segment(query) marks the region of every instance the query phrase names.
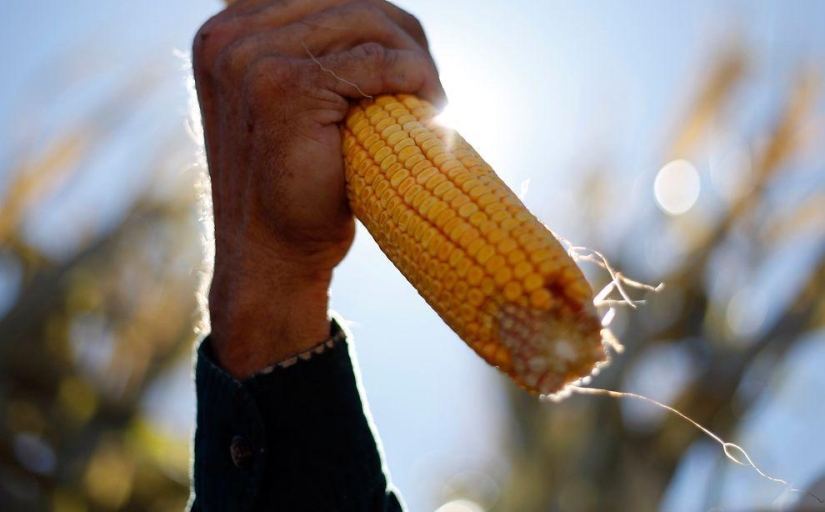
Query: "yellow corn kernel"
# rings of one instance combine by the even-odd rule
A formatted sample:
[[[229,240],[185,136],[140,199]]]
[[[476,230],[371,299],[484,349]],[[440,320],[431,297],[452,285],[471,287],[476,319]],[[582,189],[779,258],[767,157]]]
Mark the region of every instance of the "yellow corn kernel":
[[[532,392],[548,394],[560,391],[567,384],[589,374],[605,356],[601,343],[601,326],[592,305],[593,293],[583,276],[555,237],[536,219],[465,140],[433,119],[437,111],[428,103],[411,95],[383,95],[353,105],[345,120],[342,141],[348,197],[353,212],[373,236],[380,247],[447,324],[485,360],[510,375],[518,384]]]

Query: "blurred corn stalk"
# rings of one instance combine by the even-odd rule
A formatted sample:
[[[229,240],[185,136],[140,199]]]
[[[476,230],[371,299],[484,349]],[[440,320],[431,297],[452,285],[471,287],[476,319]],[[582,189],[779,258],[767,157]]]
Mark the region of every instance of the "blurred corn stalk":
[[[95,186],[87,171],[110,145],[121,143],[132,116],[151,107],[162,84],[148,72],[132,75],[55,133],[38,132],[21,142],[0,177],[0,261],[4,270],[0,286],[0,296],[12,299],[0,314],[0,510],[29,510],[182,510],[188,496],[189,432],[171,432],[148,413],[147,393],[182,364],[188,365],[198,312],[195,291],[199,282],[200,228],[194,182],[197,173],[191,165],[175,168],[183,151],[184,161],[193,159],[193,147],[182,129],[159,135],[142,153],[135,171],[149,177],[146,186],[133,191],[124,213],[102,220],[94,214],[109,190],[98,190],[86,206],[93,222],[71,233],[51,232],[50,239],[60,242],[63,252],[46,251],[25,227],[76,189]],[[97,77],[86,76],[90,85]]]
[[[607,252],[614,265],[619,269],[640,268],[637,246],[675,243],[680,247],[664,274],[646,276],[653,282],[666,282],[666,290],[642,309],[623,315],[617,329],[627,348],[593,384],[598,387],[628,391],[640,371],[656,373],[656,365],[679,358],[678,368],[689,368],[667,402],[725,438],[734,438],[743,415],[767,391],[772,365],[766,361],[778,361],[805,336],[825,328],[825,182],[801,171],[807,165],[822,168],[825,118],[815,116],[822,91],[819,75],[802,66],[785,83],[784,100],[770,113],[771,123],[739,131],[728,118],[739,93],[747,86],[754,59],[736,45],[721,52],[700,85],[662,154],[662,163],[682,158],[704,163],[719,133],[734,132],[752,148],[748,178],[726,197],[715,198],[714,215],[669,215],[649,208],[621,238],[632,242]],[[677,467],[701,432],[680,419],[665,415],[638,418],[641,408],[607,398],[574,398],[558,405],[541,404],[517,391],[510,395],[515,433],[511,450],[513,470],[495,510],[544,511],[656,511]],[[731,326],[732,295],[746,298],[763,276],[766,261],[774,258],[801,282],[786,298],[773,298],[774,316],[763,321],[755,309],[749,320],[747,305],[738,309],[738,326]],[[813,265],[798,264],[791,251],[781,251],[801,237],[809,241],[803,249],[814,255]],[[704,510],[717,506],[720,489],[712,485],[694,491],[705,499]],[[615,174],[606,171],[594,176],[590,184],[603,196]],[[624,207],[625,197],[614,197],[594,213]],[[799,198],[792,185],[802,179],[806,190]],[[749,378],[746,394],[742,392],[744,379],[760,370],[760,379]],[[586,220],[596,226],[604,220],[595,216]],[[723,479],[717,474],[708,481],[719,485]],[[783,493],[782,485],[776,485],[776,495]],[[598,240],[589,241],[592,246],[601,248]],[[592,197],[588,188],[581,197]],[[659,368],[666,374],[674,367]]]

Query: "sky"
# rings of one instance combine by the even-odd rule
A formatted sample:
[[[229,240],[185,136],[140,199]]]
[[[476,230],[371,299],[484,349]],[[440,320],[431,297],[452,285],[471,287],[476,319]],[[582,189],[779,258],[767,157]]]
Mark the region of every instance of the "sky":
[[[666,162],[651,146],[661,147],[674,120],[674,105],[687,105],[689,93],[706,70],[702,68],[718,43],[741,36],[761,57],[755,73],[778,76],[801,61],[825,63],[825,2],[739,1],[648,2],[544,1],[468,1],[398,1],[422,21],[451,103],[444,117],[463,134],[514,189],[531,180],[525,203],[559,234],[573,240],[585,217],[567,190],[580,178],[569,171],[612,157],[620,187],[644,186],[644,204],[654,205],[653,178]],[[132,194],[150,178],[129,173],[130,163],[151,151],[154,140],[185,131],[190,106],[186,58],[192,37],[201,23],[221,8],[216,0],[152,0],[140,2],[5,0],[0,28],[0,59],[6,71],[0,86],[0,155],[10,155],[18,143],[47,144],[50,135],[139,66],[163,87],[151,103],[131,116],[124,133],[106,134],[113,141],[105,155],[85,168],[91,186],[73,188],[26,226],[31,237],[57,256],[70,249],[74,229],[106,229],[106,219],[122,214]],[[437,508],[444,481],[451,476],[484,468],[492,473],[507,470],[502,448],[507,426],[500,378],[456,338],[396,271],[362,228],[351,253],[336,272],[332,292],[332,307],[350,321],[372,415],[380,433],[392,477],[413,511]],[[665,510],[686,510],[690,488],[701,483],[701,468],[713,463],[708,445],[696,445],[665,501]],[[759,431],[775,421],[771,403],[764,403],[749,416],[743,439],[785,452],[801,449],[792,440],[773,445],[760,440]],[[741,108],[741,122],[756,124],[755,112],[777,101],[781,84],[766,80]],[[735,473],[719,500],[730,507],[749,503],[761,482]],[[181,390],[176,399],[187,400],[188,374],[182,370],[171,382]],[[177,427],[188,433],[189,418],[179,413]],[[782,490],[760,497],[762,504],[774,501]],[[632,207],[609,222],[628,221]],[[804,481],[816,468],[794,475]],[[84,77],[91,70],[98,77],[90,84]],[[815,433],[806,431],[798,439],[814,439]],[[806,371],[800,379],[816,379],[815,373]],[[604,245],[616,243],[606,234]],[[8,170],[0,159],[0,173]]]

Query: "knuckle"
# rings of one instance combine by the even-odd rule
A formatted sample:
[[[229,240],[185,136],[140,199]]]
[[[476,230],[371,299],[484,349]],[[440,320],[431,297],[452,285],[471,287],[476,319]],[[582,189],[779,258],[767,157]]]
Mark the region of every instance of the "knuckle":
[[[418,40],[426,47],[428,46],[428,43],[425,31],[421,23],[418,18],[411,14],[403,10],[403,14],[407,21],[408,26],[412,36]]]
[[[392,20],[382,8],[372,4],[366,4],[361,7],[362,11],[363,23],[370,23],[376,31],[376,36],[390,39],[393,33],[397,28]]]
[[[238,40],[227,46],[220,52],[216,58],[213,68],[216,74],[225,77],[234,77],[243,76],[245,65],[250,59],[250,50],[245,40]]]
[[[390,17],[381,5],[387,3],[382,0],[378,1],[361,0],[353,5],[353,8],[358,12],[360,18],[365,21],[376,22],[380,24],[391,24],[393,23]]]
[[[380,27],[386,31],[386,26],[391,25],[391,20],[382,9],[370,2],[361,1],[351,5],[346,8],[347,15],[351,22],[360,26]]]
[[[378,9],[379,4],[384,3],[383,0],[355,0],[352,4],[353,6],[363,8],[373,8]]]
[[[363,0],[376,9],[384,16],[389,18],[385,10],[388,5],[394,8],[394,11],[399,18],[400,24],[406,30],[414,37],[426,41],[425,31],[421,23],[418,18],[404,9],[390,3],[385,0]]]
[[[361,0],[368,4],[383,12],[387,12],[384,10],[388,7],[396,7],[386,0]]]
[[[196,70],[211,74],[214,69],[215,62],[220,54],[234,39],[236,30],[230,22],[224,17],[223,13],[219,13],[202,25],[197,32],[193,41],[192,54],[193,65]]]
[[[422,24],[418,18],[412,14],[406,13],[410,21],[410,23],[416,32],[422,37],[426,39],[426,36],[424,28]]]
[[[208,47],[211,42],[210,37],[214,28],[219,22],[219,15],[214,16],[205,22],[197,31],[192,44],[193,57],[197,58],[201,57]]]
[[[372,18],[379,19],[387,19],[385,12],[374,2],[361,2],[356,6],[362,10],[365,16]]]

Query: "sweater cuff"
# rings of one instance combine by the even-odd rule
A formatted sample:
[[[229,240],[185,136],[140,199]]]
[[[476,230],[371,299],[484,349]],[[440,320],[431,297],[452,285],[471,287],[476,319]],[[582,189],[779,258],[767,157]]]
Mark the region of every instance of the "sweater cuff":
[[[367,503],[386,493],[387,483],[377,445],[360,396],[358,378],[352,364],[349,343],[339,323],[333,319],[329,340],[315,349],[290,360],[276,364],[242,381],[236,380],[216,364],[211,352],[210,338],[206,337],[198,347],[196,367],[197,427],[195,435],[194,492],[193,510],[253,510],[273,506],[280,510],[365,510]]]

